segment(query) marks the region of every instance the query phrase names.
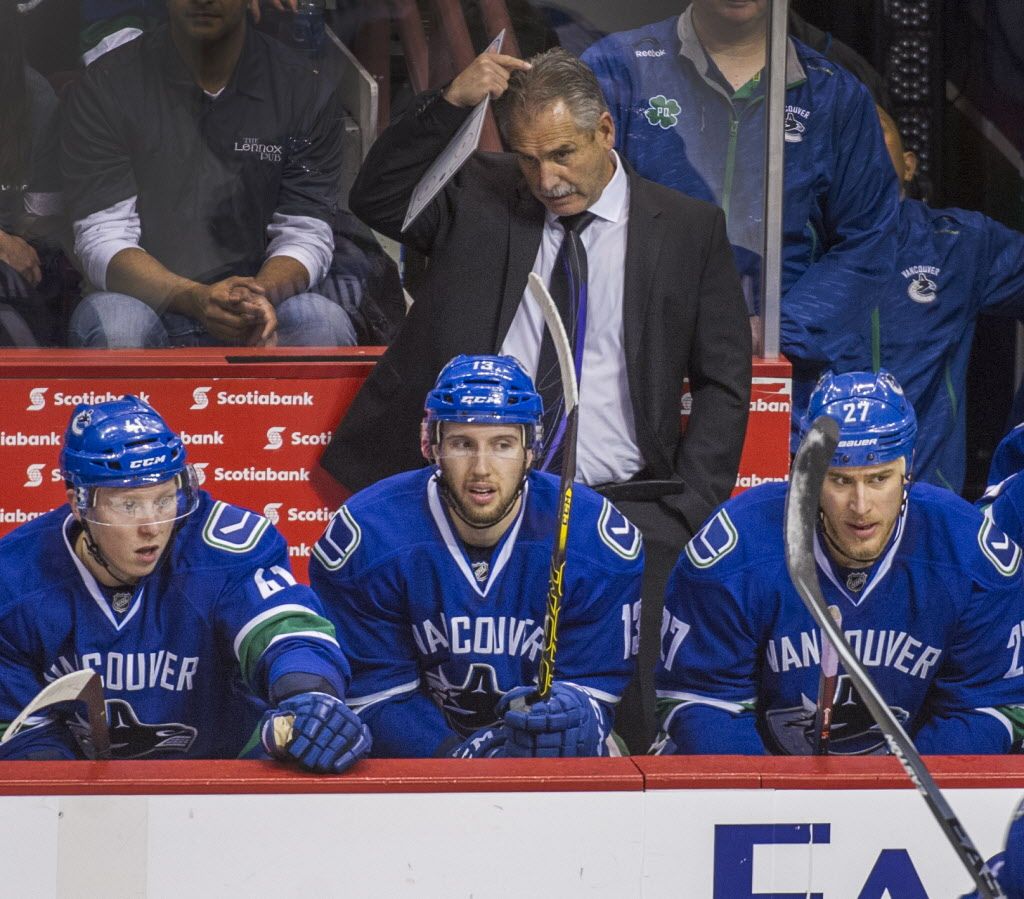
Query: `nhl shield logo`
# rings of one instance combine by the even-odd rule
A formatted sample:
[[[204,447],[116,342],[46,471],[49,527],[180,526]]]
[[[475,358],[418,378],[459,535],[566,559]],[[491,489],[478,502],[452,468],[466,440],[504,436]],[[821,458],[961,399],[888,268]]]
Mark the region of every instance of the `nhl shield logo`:
[[[860,592],[864,587],[867,582],[868,577],[866,573],[862,571],[850,572],[846,579],[846,587],[852,592]]]

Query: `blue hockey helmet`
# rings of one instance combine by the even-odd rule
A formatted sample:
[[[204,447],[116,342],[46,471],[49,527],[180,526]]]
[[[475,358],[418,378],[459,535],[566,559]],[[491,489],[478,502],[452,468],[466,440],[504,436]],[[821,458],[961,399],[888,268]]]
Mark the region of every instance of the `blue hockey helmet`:
[[[910,477],[917,430],[916,415],[901,386],[888,370],[882,369],[876,374],[871,372],[825,373],[818,382],[811,396],[807,412],[801,422],[801,439],[806,434],[814,420],[822,415],[828,415],[836,420],[839,426],[839,442],[831,462],[832,467],[861,467],[879,465],[901,458],[905,460],[905,476]]]
[[[519,361],[514,356],[480,355],[459,355],[446,364],[440,373],[433,389],[428,393],[425,404],[425,423],[429,445],[439,442],[439,423],[445,421],[478,424],[511,424],[524,426],[525,445],[535,451],[541,439],[543,403],[531,379]]]
[[[185,448],[179,436],[170,429],[154,408],[134,396],[125,394],[121,399],[94,404],[79,404],[74,410],[64,437],[64,444],[60,457],[61,472],[65,480],[76,492],[76,505],[83,514],[95,506],[95,488],[130,488],[150,486],[177,478],[180,495],[173,517],[178,518],[191,513],[198,506],[198,486],[193,469],[187,464]]]

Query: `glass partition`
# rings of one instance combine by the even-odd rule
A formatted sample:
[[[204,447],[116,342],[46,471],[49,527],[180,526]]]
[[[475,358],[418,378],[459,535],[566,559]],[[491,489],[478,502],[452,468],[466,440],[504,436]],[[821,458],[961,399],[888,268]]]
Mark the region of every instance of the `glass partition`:
[[[5,265],[0,337],[5,346],[133,346],[386,344],[393,338],[413,297],[402,289],[429,261],[374,232],[347,209],[348,191],[377,132],[413,106],[421,92],[446,85],[504,28],[506,53],[528,57],[558,44],[583,57],[597,74],[616,125],[616,150],[640,175],[722,207],[751,320],[756,353],[778,351],[778,301],[845,235],[826,204],[832,198],[811,155],[819,113],[787,93],[808,79],[808,57],[780,41],[773,68],[785,81],[779,112],[767,117],[772,4],[767,0],[606,0],[365,0],[221,0],[214,14],[187,0],[106,0],[77,4],[74,16],[57,0],[33,0],[6,8],[5,46],[8,115],[13,124],[3,154],[0,261]],[[781,347],[800,364],[805,320],[789,328],[783,313]],[[776,126],[775,197],[767,206],[765,180],[769,156],[765,120]],[[844,172],[848,193],[860,189],[864,206],[877,186]],[[482,127],[481,149],[501,149],[499,133],[490,120]],[[816,346],[808,369],[820,368],[830,349]],[[777,22],[785,21],[786,3],[778,0]]]

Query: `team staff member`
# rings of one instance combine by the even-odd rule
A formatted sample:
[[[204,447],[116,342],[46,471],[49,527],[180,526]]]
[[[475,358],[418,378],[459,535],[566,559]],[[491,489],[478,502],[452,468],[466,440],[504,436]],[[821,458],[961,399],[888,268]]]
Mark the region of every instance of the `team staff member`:
[[[919,428],[915,457],[915,479],[961,491],[964,482],[966,445],[966,378],[976,320],[980,313],[1024,319],[1024,233],[1008,228],[980,213],[959,209],[933,209],[921,201],[906,197],[905,187],[916,171],[917,157],[904,149],[896,124],[888,114],[879,109],[886,144],[901,186],[896,266],[880,307],[881,364],[896,376],[914,406]]]
[[[119,400],[75,407],[66,432],[60,461],[69,503],[22,526],[0,540],[0,720],[5,728],[47,682],[79,668],[93,668],[103,675],[113,758],[231,758],[241,754],[268,704],[261,729],[267,752],[315,771],[341,772],[369,750],[371,737],[343,701],[350,670],[315,594],[292,577],[284,540],[263,516],[214,500],[199,488],[180,439],[149,405],[129,395]],[[76,758],[80,750],[62,721],[43,719],[3,745],[4,758]],[[273,737],[274,717],[292,715],[291,742],[281,747]]]
[[[644,751],[655,733],[653,672],[664,583],[683,545],[735,483],[749,405],[750,339],[746,313],[720,210],[638,177],[613,150],[615,129],[594,75],[575,58],[557,48],[526,63],[509,56],[482,54],[442,92],[421,95],[408,115],[390,125],[371,149],[349,197],[354,211],[376,230],[403,241],[431,259],[422,280],[408,286],[415,300],[403,327],[361,389],[323,458],[324,467],[351,490],[422,463],[417,437],[423,398],[443,365],[456,353],[512,353],[536,376],[544,355],[543,326],[531,302],[523,299],[531,269],[554,288],[572,228],[593,216],[571,244],[587,263],[587,314],[574,344],[580,376],[578,479],[607,495],[642,531],[645,539],[644,608],[638,680],[625,699],[618,724],[634,752]],[[414,186],[481,99],[498,96],[499,122],[512,154],[475,153],[404,233],[401,228]],[[688,376],[692,403],[685,434],[680,431],[680,395]],[[558,375],[547,367],[535,380],[541,393]],[[551,426],[543,462],[559,429]]]
[[[841,436],[822,488],[815,554],[824,598],[838,612],[845,635],[880,692],[923,754],[1004,753],[1019,745],[1024,717],[1024,668],[1020,657],[1024,596],[1020,549],[974,508],[945,488],[910,483],[916,428],[914,410],[891,375],[884,371],[825,375],[812,396],[804,427],[822,414],[837,419]],[[783,542],[786,484],[757,486],[725,504],[687,547],[669,581],[658,683],[664,736],[657,749],[664,753],[812,754],[816,746],[814,725],[820,668],[820,634],[787,574]],[[886,751],[882,735],[841,668],[835,694],[829,752],[858,755]]]
[[[311,582],[336,625],[340,642],[354,669],[349,701],[372,730],[376,756],[411,757],[450,753],[461,756],[596,756],[619,752],[609,739],[617,703],[635,667],[642,549],[641,534],[611,503],[580,484],[573,491],[555,664],[556,679],[548,699],[520,709],[519,702],[534,693],[543,637],[549,566],[560,506],[557,477],[531,469],[541,445],[542,401],[520,363],[510,356],[457,356],[443,370],[426,400],[421,449],[432,465],[388,478],[356,494],[336,513],[309,560]]]
[[[106,54],[90,66],[70,94],[62,135],[62,169],[75,230],[75,248],[95,292],[85,298],[71,318],[71,340],[79,346],[145,346],[215,344],[354,344],[353,326],[342,308],[315,291],[331,264],[334,243],[331,228],[341,165],[342,110],[336,92],[298,55],[247,25],[245,0],[168,0],[169,23]]]
[[[897,189],[869,92],[856,78],[817,52],[790,38],[787,42],[782,266],[781,347],[794,366],[793,422],[795,431],[818,374],[826,367],[841,370],[872,367],[871,316],[894,263]],[[582,55],[598,76],[616,125],[617,149],[643,176],[723,207],[741,272],[754,290],[759,283],[763,236],[765,77],[768,0],[695,0],[678,16],[600,40]]]

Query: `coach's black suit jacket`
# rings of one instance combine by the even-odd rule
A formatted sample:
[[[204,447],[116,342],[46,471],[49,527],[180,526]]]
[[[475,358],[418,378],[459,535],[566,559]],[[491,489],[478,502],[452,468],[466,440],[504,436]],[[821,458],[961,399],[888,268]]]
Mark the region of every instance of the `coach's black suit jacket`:
[[[365,160],[350,194],[350,207],[366,224],[430,257],[425,274],[408,288],[415,300],[404,325],[363,386],[323,456],[322,465],[344,485],[355,491],[383,477],[424,464],[419,449],[419,427],[425,398],[442,366],[458,353],[497,353],[514,317],[540,245],[545,209],[531,194],[512,154],[476,153],[403,234],[400,229],[413,188],[468,115],[433,93],[419,96],[413,110],[382,133]],[[612,498],[661,499],[681,516],[690,534],[733,489],[747,420],[751,374],[749,322],[721,210],[641,178],[628,169],[630,194],[624,293],[624,344],[637,440],[646,464],[644,471]],[[685,436],[680,433],[680,397],[685,377],[690,381],[692,405]]]

